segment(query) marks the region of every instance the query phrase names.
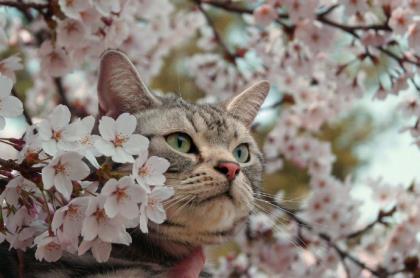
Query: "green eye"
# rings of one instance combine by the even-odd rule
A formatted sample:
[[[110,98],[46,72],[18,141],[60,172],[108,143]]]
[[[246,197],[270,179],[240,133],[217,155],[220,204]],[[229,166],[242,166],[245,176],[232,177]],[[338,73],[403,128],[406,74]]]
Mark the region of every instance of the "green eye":
[[[169,145],[176,150],[183,153],[188,153],[192,152],[193,146],[192,140],[187,134],[183,133],[173,133],[166,137],[166,140]]]
[[[233,154],[236,160],[241,163],[245,163],[249,161],[250,157],[248,145],[246,144],[240,144],[238,147],[237,146],[233,152]]]

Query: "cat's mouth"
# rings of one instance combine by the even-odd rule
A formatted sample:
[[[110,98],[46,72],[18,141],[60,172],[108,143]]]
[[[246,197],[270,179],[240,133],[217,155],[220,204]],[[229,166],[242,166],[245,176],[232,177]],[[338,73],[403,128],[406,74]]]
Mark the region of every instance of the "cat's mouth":
[[[211,196],[205,198],[198,201],[199,204],[203,204],[204,203],[213,201],[218,200],[222,198],[226,198],[232,201],[233,200],[233,196],[232,196],[230,188],[228,188],[224,191]]]

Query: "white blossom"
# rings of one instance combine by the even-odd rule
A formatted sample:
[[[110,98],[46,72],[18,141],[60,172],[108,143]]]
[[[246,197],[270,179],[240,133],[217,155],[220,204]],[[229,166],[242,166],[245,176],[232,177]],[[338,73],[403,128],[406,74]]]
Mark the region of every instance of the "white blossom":
[[[73,152],[68,152],[54,158],[47,166],[42,169],[42,179],[45,189],[50,189],[54,186],[56,190],[62,194],[64,198],[68,200],[72,194],[73,188],[72,181],[76,181],[81,180],[85,178],[89,175],[90,171],[88,166],[82,161],[82,157],[80,154]]]
[[[101,153],[107,156],[111,156],[113,161],[121,163],[130,162],[134,162],[133,155],[137,155],[148,148],[149,142],[147,138],[138,134],[133,134],[137,125],[135,117],[127,113],[123,113],[115,120],[107,116],[102,117],[99,124],[99,131],[102,138],[98,138],[94,144],[97,150]]]
[[[142,203],[140,207],[140,228],[144,233],[148,232],[147,224],[149,220],[157,224],[163,223],[166,219],[166,213],[164,208],[162,202],[168,199],[173,196],[175,192],[171,187],[165,187],[154,187],[151,192],[148,196],[147,203]]]
[[[146,189],[142,186],[136,185],[131,177],[125,176],[119,180],[111,179],[107,181],[102,189],[101,194],[106,197],[104,208],[107,215],[112,218],[118,215],[122,216],[129,219],[133,219],[139,215],[139,209],[138,204],[143,203],[147,201]]]
[[[5,127],[5,117],[16,117],[22,114],[23,110],[23,106],[20,100],[16,97],[10,95],[12,90],[13,84],[12,80],[4,76],[0,75],[0,130]]]
[[[159,186],[164,185],[166,179],[163,173],[169,168],[170,164],[166,159],[155,156],[148,157],[148,150],[141,152],[138,157],[133,164],[132,173],[133,178],[135,178],[138,183],[146,188],[150,192],[150,185],[155,186]]]

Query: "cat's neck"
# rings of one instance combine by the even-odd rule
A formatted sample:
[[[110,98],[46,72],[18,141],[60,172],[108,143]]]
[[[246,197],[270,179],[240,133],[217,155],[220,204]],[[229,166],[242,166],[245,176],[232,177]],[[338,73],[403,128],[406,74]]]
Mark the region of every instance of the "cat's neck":
[[[198,247],[165,239],[160,236],[154,236],[153,233],[149,234],[145,234],[134,228],[130,233],[132,237],[132,242],[130,246],[117,245],[119,246],[113,245],[112,257],[126,260],[146,262],[171,265],[189,255],[192,251]]]

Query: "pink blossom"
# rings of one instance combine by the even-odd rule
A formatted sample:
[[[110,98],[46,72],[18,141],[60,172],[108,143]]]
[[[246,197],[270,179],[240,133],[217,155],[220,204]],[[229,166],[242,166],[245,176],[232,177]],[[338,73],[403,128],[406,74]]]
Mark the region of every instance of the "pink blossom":
[[[148,157],[148,151],[143,151],[138,157],[135,161],[133,165],[132,172],[132,177],[135,178],[138,183],[143,186],[150,192],[150,185],[157,186],[164,185],[166,179],[163,173],[169,168],[170,164],[166,159],[155,156]]]
[[[266,27],[267,26],[278,17],[277,11],[276,10],[273,6],[266,4],[264,4],[255,9],[253,15],[254,15],[254,19],[256,24],[262,27]]]
[[[98,151],[103,154],[112,157],[113,161],[122,163],[129,162],[134,162],[133,155],[137,155],[148,147],[149,142],[147,138],[138,134],[133,134],[137,124],[136,119],[134,116],[127,113],[123,113],[115,120],[107,116],[102,117],[99,123],[99,131],[102,137],[97,139],[94,144]]]
[[[5,76],[9,78],[14,82],[16,81],[16,77],[15,72],[20,70],[24,68],[23,67],[22,62],[20,57],[16,55],[14,55],[0,61],[0,74]]]
[[[71,71],[72,65],[67,53],[61,48],[54,46],[51,41],[44,41],[39,50],[39,54],[41,58],[41,65],[44,71],[53,77],[62,76],[66,74]]]
[[[35,253],[35,258],[36,258],[41,261],[44,260],[48,262],[54,262],[59,260],[63,254],[63,251],[59,241],[58,241],[57,237],[55,237],[49,236],[47,231],[37,237],[34,242],[37,246],[37,249]]]
[[[69,200],[72,193],[73,189],[72,181],[76,181],[81,180],[87,177],[90,171],[87,165],[82,161],[82,157],[80,154],[73,152],[68,152],[54,158],[47,166],[42,169],[42,179],[45,189],[49,189],[54,186],[58,192],[62,194],[65,199]]]
[[[149,195],[146,203],[142,203],[140,207],[140,228],[144,233],[148,233],[148,228],[147,224],[149,220],[157,224],[163,223],[166,219],[166,213],[163,206],[162,202],[170,198],[175,193],[173,189],[169,187],[154,187]]]
[[[66,19],[58,22],[57,27],[57,44],[68,49],[75,48],[85,39],[86,31],[84,25],[80,21],[71,19]]]
[[[104,196],[99,196],[95,197],[89,197],[89,201],[88,206],[86,212],[86,216],[83,222],[82,226],[81,235],[85,241],[91,241],[97,238],[105,242],[112,243],[116,243],[128,245],[131,243],[131,237],[126,231],[124,225],[124,219],[120,217],[118,218],[109,218],[106,213],[104,207],[106,199]]]
[[[90,249],[95,259],[99,262],[104,262],[108,261],[109,258],[111,253],[112,247],[111,243],[105,242],[98,238],[97,239],[90,241],[82,241],[78,249],[78,255],[80,256],[84,254]]]
[[[102,189],[101,194],[106,197],[104,208],[107,215],[112,218],[118,215],[124,216],[129,219],[133,219],[139,215],[139,208],[137,204],[147,202],[146,189],[142,186],[136,185],[131,177],[126,176],[118,180],[112,179],[108,180]]]

